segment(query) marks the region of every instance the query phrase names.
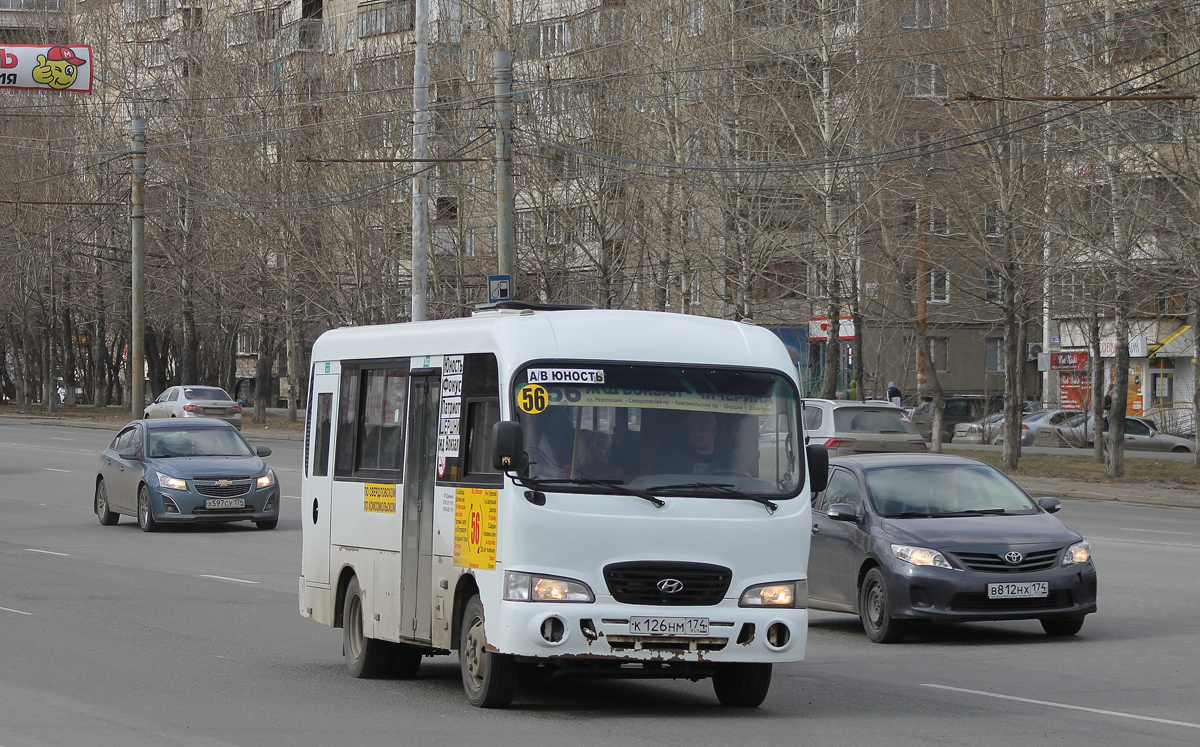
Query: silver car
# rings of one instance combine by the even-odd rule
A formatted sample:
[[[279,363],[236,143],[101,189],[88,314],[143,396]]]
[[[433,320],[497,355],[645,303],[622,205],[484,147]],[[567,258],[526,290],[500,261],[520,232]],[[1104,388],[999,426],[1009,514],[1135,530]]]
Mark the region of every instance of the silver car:
[[[174,386],[165,390],[145,408],[144,419],[167,418],[200,417],[213,418],[225,421],[240,430],[242,423],[242,408],[222,388],[207,386]]]
[[[858,454],[896,452],[927,452],[926,444],[904,410],[888,403],[874,401],[866,402],[846,400],[803,399],[802,404],[805,434],[808,443],[825,445],[831,456],[845,456]]]
[[[1152,422],[1145,418],[1127,417],[1125,421],[1125,448],[1129,450],[1174,452],[1179,453],[1191,453],[1195,445],[1193,441],[1159,432]],[[1077,416],[1053,428],[1060,443],[1075,447],[1092,447],[1094,443],[1092,438],[1093,432],[1091,414]]]
[[[1004,430],[1005,418],[1003,413],[997,413],[974,423],[961,423],[955,426],[953,441],[956,444],[983,444],[1002,445],[1005,439]],[[1030,446],[1034,444],[1038,431],[1045,426],[1058,425],[1081,413],[1070,410],[1040,410],[1023,416],[1021,428],[1021,442],[1023,446]]]

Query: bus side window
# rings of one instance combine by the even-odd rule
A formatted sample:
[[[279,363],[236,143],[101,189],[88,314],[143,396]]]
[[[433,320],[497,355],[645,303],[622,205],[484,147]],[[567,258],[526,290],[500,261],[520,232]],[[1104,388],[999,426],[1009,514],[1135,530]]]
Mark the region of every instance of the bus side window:
[[[317,397],[315,442],[311,476],[328,476],[328,463],[331,429],[331,419],[332,393],[320,393]]]
[[[353,475],[355,458],[355,439],[357,428],[360,371],[356,368],[343,367],[340,386],[339,422],[337,432],[337,441],[335,461],[335,475],[343,477]]]
[[[494,424],[500,419],[499,382],[497,361],[493,353],[467,355],[465,361],[464,392],[465,436],[465,476],[486,477],[491,481],[497,474],[491,463],[492,431]]]
[[[356,470],[375,470],[398,471],[402,469],[404,446],[404,428],[407,411],[406,405],[408,381],[406,368],[364,369],[363,397],[360,407]]]

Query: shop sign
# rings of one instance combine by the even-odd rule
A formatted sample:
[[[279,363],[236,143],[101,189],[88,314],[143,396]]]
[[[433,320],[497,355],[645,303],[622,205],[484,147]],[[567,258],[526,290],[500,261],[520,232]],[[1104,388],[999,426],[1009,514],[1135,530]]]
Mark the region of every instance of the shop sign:
[[[1050,364],[1050,370],[1073,371],[1087,370],[1089,355],[1086,351],[1076,351],[1074,352],[1061,352],[1051,353]]]
[[[1148,342],[1146,337],[1142,336],[1129,338],[1129,354],[1130,358],[1144,358],[1148,356]],[[1113,337],[1102,338],[1100,342],[1101,358],[1115,358],[1117,349],[1117,338]]]
[[[809,341],[825,341],[828,337],[828,327],[829,325],[827,316],[826,317],[811,318],[809,324]],[[839,317],[839,331],[838,336],[840,340],[844,340],[853,339],[855,334],[853,317]]]

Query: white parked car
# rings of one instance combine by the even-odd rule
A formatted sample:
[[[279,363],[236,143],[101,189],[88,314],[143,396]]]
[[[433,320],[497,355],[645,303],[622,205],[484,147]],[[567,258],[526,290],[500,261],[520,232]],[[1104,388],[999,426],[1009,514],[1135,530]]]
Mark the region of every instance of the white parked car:
[[[222,388],[207,386],[174,386],[165,390],[145,408],[144,419],[184,417],[203,417],[224,420],[240,430],[242,423],[242,408]]]

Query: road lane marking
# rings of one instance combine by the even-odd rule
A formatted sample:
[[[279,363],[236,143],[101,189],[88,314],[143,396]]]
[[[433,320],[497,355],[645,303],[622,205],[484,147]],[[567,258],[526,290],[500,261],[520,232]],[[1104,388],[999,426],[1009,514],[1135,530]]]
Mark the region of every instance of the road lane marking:
[[[247,584],[259,584],[260,582],[235,578],[221,576],[217,575],[201,574],[199,577],[226,581]]]
[[[300,500],[303,498],[300,496],[284,496],[285,498],[292,499]]]
[[[0,607],[0,611],[1,610],[27,616],[32,616],[32,613],[22,611],[10,608],[4,607]]]
[[[1178,535],[1188,535],[1195,534],[1192,532],[1182,532],[1162,530],[1155,530],[1121,527],[1120,529],[1123,531],[1143,532],[1152,533],[1171,534]]]
[[[72,471],[70,470],[51,468],[41,468],[46,471],[51,471],[65,473],[69,473]]]
[[[1148,540],[1126,539],[1103,537],[1089,536],[1087,540],[1092,541],[1111,542],[1118,543],[1167,547],[1173,547],[1195,549],[1200,549],[1200,545],[1185,543],[1157,542]]]
[[[53,440],[71,441],[75,441],[77,439],[72,438],[58,437],[49,437]]]
[[[1039,700],[995,693],[928,683],[923,683],[922,686],[932,688],[977,695],[1025,703],[1111,716],[1191,728],[1200,729],[1200,723],[1195,723],[1165,719],[1141,715]]]
[[[32,548],[26,548],[27,551],[44,554],[66,557],[71,557],[71,555],[64,553]]]

